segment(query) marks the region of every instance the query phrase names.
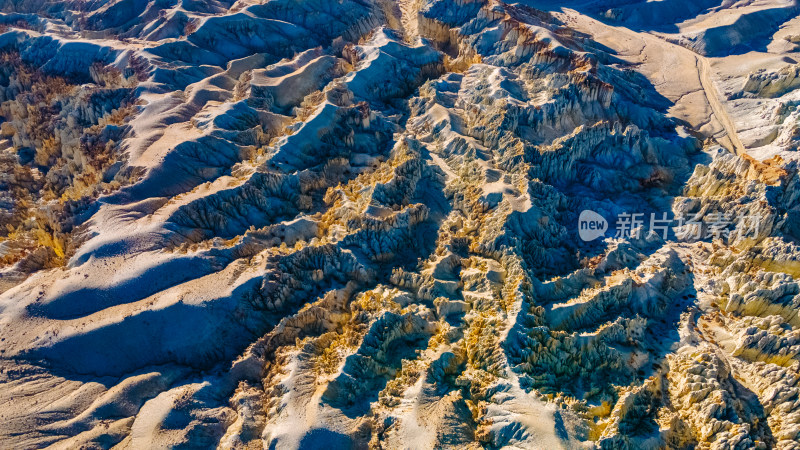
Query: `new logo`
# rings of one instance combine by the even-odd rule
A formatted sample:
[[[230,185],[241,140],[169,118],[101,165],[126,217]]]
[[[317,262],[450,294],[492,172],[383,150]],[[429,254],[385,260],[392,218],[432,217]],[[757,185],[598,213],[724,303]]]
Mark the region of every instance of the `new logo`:
[[[591,241],[603,236],[608,228],[608,224],[604,217],[594,211],[588,210],[584,210],[579,214],[578,225],[579,237],[584,241]]]

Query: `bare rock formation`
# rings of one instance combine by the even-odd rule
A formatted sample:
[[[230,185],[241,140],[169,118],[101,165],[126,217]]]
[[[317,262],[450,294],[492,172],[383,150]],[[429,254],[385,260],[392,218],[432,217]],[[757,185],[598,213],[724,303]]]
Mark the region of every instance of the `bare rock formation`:
[[[800,181],[794,149],[798,143],[797,61],[726,75],[728,57],[765,39],[782,57],[794,26],[795,2],[583,2],[573,11],[544,2],[313,0],[174,2],[0,1],[0,396],[0,442],[15,448],[704,448],[796,448],[800,435],[800,262]],[[676,53],[677,67],[653,67],[607,45],[629,48],[638,40],[642,60],[666,47]],[[577,222],[585,209],[609,222],[602,239],[582,240]],[[670,72],[686,70],[690,60],[698,92],[674,95]],[[662,234],[652,228],[651,217],[666,217],[673,226]],[[679,111],[702,92],[707,109]],[[619,217],[645,218],[625,229]],[[660,19],[676,28],[652,29]]]

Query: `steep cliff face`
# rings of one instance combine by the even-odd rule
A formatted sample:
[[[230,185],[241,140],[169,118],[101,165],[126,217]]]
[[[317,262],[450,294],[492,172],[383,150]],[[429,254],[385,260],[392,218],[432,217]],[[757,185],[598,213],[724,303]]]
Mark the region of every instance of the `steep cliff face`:
[[[800,326],[798,174],[794,146],[796,68],[753,72],[730,99],[781,99],[781,129],[769,159],[726,150],[719,127],[692,129],[661,94],[664,84],[578,29],[573,13],[492,1],[164,1],[54,2],[4,1],[0,42],[0,135],[0,219],[5,226],[0,243],[0,399],[15,406],[0,409],[0,439],[16,447],[221,448],[795,448],[800,437]],[[650,6],[592,4],[609,21],[646,24]],[[603,239],[585,240],[578,220],[586,209],[608,222]],[[650,217],[670,218],[668,233],[657,232]]]

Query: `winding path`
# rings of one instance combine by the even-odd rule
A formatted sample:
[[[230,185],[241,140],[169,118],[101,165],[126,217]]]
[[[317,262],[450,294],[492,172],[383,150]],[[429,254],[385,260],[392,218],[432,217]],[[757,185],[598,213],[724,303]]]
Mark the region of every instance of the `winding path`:
[[[735,125],[728,114],[724,106],[718,97],[716,89],[709,75],[710,69],[710,65],[705,57],[696,54],[697,67],[700,80],[707,99],[715,116],[723,127],[737,154],[742,154],[746,153],[746,148],[741,141],[738,135]],[[674,44],[670,44],[676,47],[684,48]],[[692,50],[685,49],[687,52]]]
[[[733,151],[738,154],[746,154],[746,149],[738,135],[736,126],[726,110],[724,103],[720,99],[714,83],[711,78],[712,68],[707,58],[687,48],[666,40],[663,36],[648,32],[637,32],[621,25],[610,25],[599,21],[590,16],[579,12],[575,9],[586,5],[586,3],[573,4],[565,8],[545,2],[550,8],[544,7],[552,11],[557,11],[567,17],[568,26],[573,27],[592,36],[595,40],[605,32],[626,36],[632,41],[641,42],[642,46],[638,58],[640,63],[648,64],[648,46],[660,48],[659,52],[680,55],[690,55],[695,61],[695,69],[697,73],[700,86],[713,115],[727,136]],[[620,41],[599,38],[598,42],[608,46],[623,55],[633,49]],[[677,80],[672,80],[668,78],[660,80],[650,80],[656,85],[663,83],[681,83]],[[658,72],[673,70],[681,70],[681,67],[669,68],[662,68]],[[663,93],[675,103],[680,99],[672,95]],[[530,2],[535,6],[545,6],[538,2]],[[690,70],[688,66],[690,59],[687,63],[686,70]]]
[[[624,27],[615,27],[637,35],[645,34],[649,36],[655,37],[657,41],[662,43],[674,51],[687,52],[691,53],[695,59],[699,79],[707,101],[714,115],[724,130],[733,147],[733,151],[737,154],[741,155],[746,153],[746,148],[741,141],[738,135],[736,127],[728,113],[724,105],[720,100],[715,86],[710,76],[711,68],[707,58],[687,48],[668,41],[660,36],[650,33],[638,33]]]

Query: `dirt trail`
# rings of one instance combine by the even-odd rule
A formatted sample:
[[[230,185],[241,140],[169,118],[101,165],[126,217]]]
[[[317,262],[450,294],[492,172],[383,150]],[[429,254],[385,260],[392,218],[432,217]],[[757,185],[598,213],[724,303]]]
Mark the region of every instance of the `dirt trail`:
[[[706,58],[700,55],[696,55],[697,67],[703,89],[716,118],[725,129],[727,135],[737,154],[746,154],[746,148],[742,143],[737,133],[735,125],[728,114],[724,106],[717,96],[717,92],[713,82],[709,76],[710,66]],[[673,46],[683,48],[679,46],[672,44]]]
[[[698,54],[689,49],[674,43],[668,41],[659,36],[649,33],[643,33],[649,36],[656,37],[655,41],[659,42],[668,47],[671,51],[686,52],[690,53],[694,56],[696,63],[696,68],[702,88],[708,103],[712,110],[714,116],[724,129],[727,136],[731,143],[733,151],[737,154],[746,154],[746,148],[742,143],[738,135],[736,127],[729,115],[724,104],[720,100],[715,86],[710,76],[712,70],[706,57]],[[618,27],[618,29],[623,29],[627,32],[639,35],[641,34],[623,27]]]
[[[682,99],[675,94],[682,91],[677,85],[681,83],[681,78],[669,76],[671,71],[689,70],[690,61],[695,60],[695,70],[708,107],[730,142],[722,144],[738,154],[744,154],[746,149],[738,135],[736,127],[719,96],[711,77],[712,69],[708,59],[687,48],[668,41],[662,36],[647,32],[637,32],[623,26],[614,26],[606,24],[575,10],[576,4],[568,8],[560,8],[560,13],[567,17],[567,25],[593,36],[598,42],[611,48],[623,57],[634,57],[640,64],[669,63],[670,58],[663,56],[671,54],[683,56],[675,59],[686,60],[686,65],[672,67],[655,66],[651,71],[658,76],[651,80],[657,90],[677,104]],[[685,107],[692,108],[691,103]],[[684,91],[684,95],[692,92]]]
[[[706,57],[700,55],[689,49],[674,43],[668,41],[659,36],[648,33],[646,34],[656,37],[658,41],[662,42],[676,51],[690,52],[696,60],[696,67],[701,84],[707,100],[718,122],[722,125],[731,144],[735,153],[740,154],[746,154],[746,148],[741,141],[738,135],[736,126],[730,117],[724,105],[720,100],[715,86],[710,76],[712,69]]]
[[[729,115],[724,104],[720,100],[715,86],[710,76],[712,70],[706,57],[698,54],[689,49],[674,43],[670,42],[659,36],[649,33],[637,33],[624,27],[617,28],[639,36],[643,34],[657,38],[651,41],[658,42],[667,47],[667,51],[686,52],[692,54],[696,61],[695,65],[702,88],[708,103],[715,117],[719,123],[724,129],[727,136],[730,141],[733,151],[737,154],[746,154],[746,148],[742,143],[738,135],[736,127]]]

